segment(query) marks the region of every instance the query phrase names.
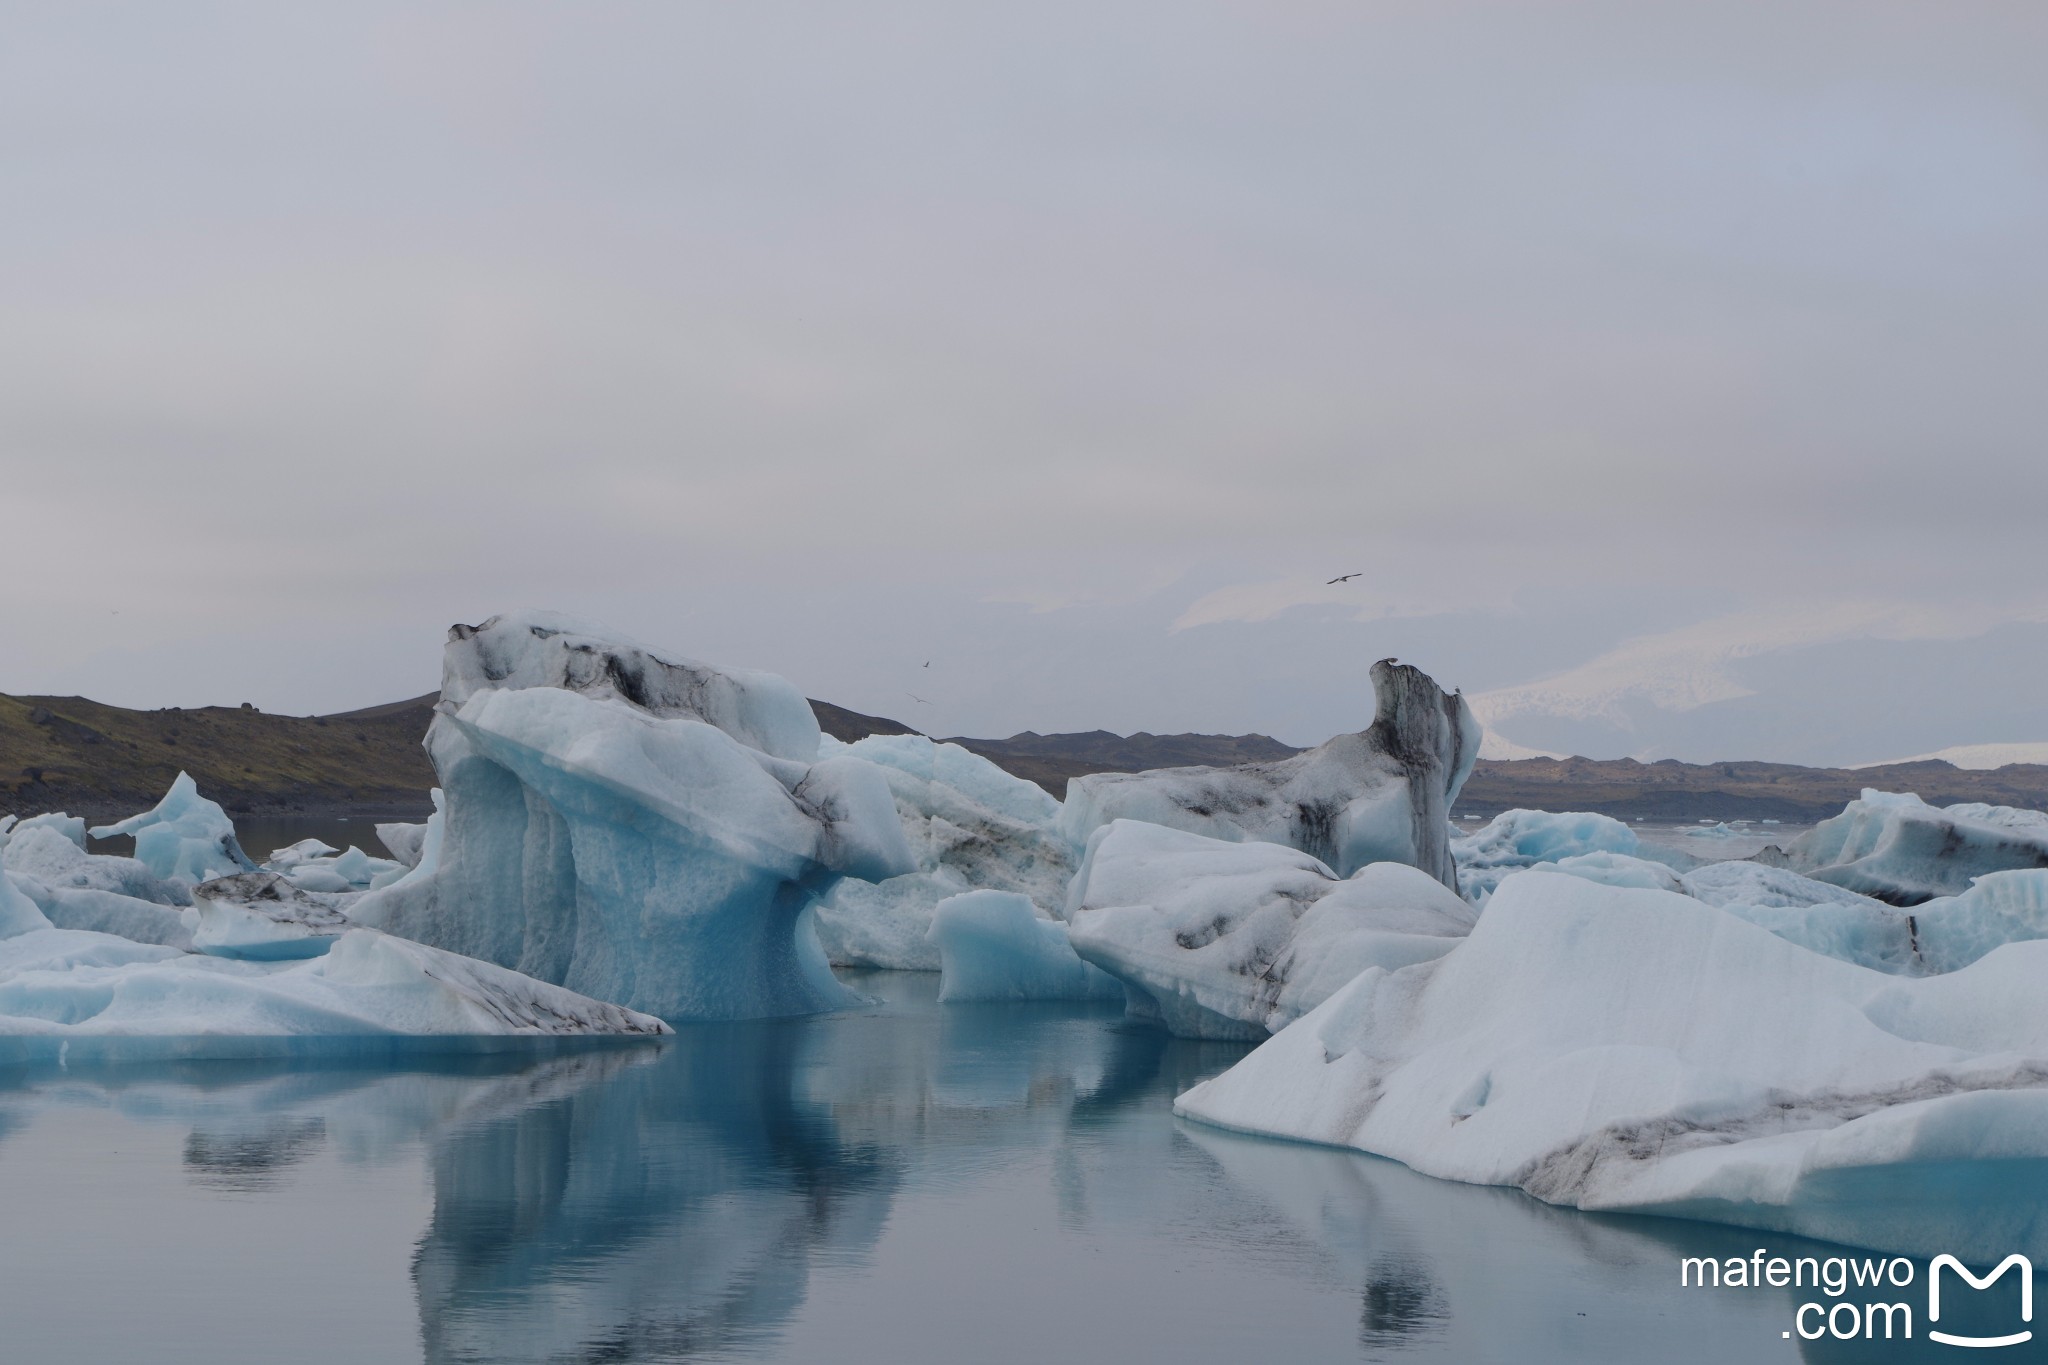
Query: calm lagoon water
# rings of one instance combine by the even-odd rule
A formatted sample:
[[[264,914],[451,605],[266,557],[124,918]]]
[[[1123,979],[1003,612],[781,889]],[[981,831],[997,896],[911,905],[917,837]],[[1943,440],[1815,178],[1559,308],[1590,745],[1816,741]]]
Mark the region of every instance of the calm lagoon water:
[[[1870,1346],[1790,1340],[1794,1291],[1680,1289],[1681,1255],[1839,1254],[1788,1238],[1667,1220],[1582,1216],[1510,1192],[1438,1182],[1373,1157],[1222,1133],[1173,1119],[1172,1095],[1242,1056],[1242,1047],[1172,1040],[1101,1006],[940,1006],[929,974],[850,974],[874,1005],[818,1018],[688,1028],[668,1043],[549,1056],[506,1055],[374,1068],[226,1063],[0,1074],[0,1356],[15,1365],[439,1362],[1337,1362],[1366,1360],[1490,1362],[1863,1360],[1905,1358]]]

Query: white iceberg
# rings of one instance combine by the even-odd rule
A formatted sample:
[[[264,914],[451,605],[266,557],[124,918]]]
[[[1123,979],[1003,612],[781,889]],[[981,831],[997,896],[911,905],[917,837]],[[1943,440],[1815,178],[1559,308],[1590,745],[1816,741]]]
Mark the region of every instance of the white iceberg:
[[[2006,944],[1964,969],[1919,980],[1888,975],[1809,951],[1696,899],[1535,872],[1505,882],[1468,938],[1443,958],[1396,971],[1369,970],[1227,1072],[1184,1093],[1175,1112],[1228,1128],[1365,1149],[1446,1179],[1517,1186],[1553,1204],[1706,1219],[1911,1254],[2048,1253],[2048,1219],[2006,1194],[1992,1163],[2048,1160],[2048,998],[2037,986],[2048,966],[2048,940]]]
[[[1915,796],[1867,789],[1839,815],[1822,822],[1787,845],[1780,856],[1784,865],[1807,876],[1901,906],[1964,892],[1974,878],[1990,872],[2048,867],[2048,813],[1969,802],[1936,809]]]
[[[450,630],[443,694],[426,741],[444,792],[441,837],[424,836],[421,864],[351,906],[356,920],[671,1019],[743,1018],[802,1013],[840,1006],[856,998],[835,980],[816,936],[808,905],[843,875],[878,881],[916,869],[887,786],[874,765],[842,756],[816,761],[820,735],[808,702],[780,678],[669,660],[559,616],[529,612]]]
[[[1449,848],[1449,810],[1475,762],[1482,730],[1461,694],[1447,695],[1421,670],[1383,659],[1371,669],[1377,713],[1372,727],[1286,759],[1224,768],[1193,767],[1083,776],[1070,780],[1059,826],[1074,848],[1083,848],[1092,832],[1118,819],[1140,820],[1232,842],[1259,841],[1295,848],[1346,875],[1371,862],[1394,861],[1419,867],[1455,891],[1458,877]]]
[[[1118,981],[1080,959],[1069,944],[1067,925],[1044,916],[1029,898],[1013,892],[981,890],[948,897],[933,910],[928,932],[943,961],[939,1001],[950,1003],[966,1002],[1099,999],[1123,1000],[1125,991]]]
[[[931,971],[940,968],[940,944],[927,936],[936,906],[949,897],[977,889],[1019,893],[1046,913],[1057,913],[1063,904],[1075,859],[1055,827],[1061,805],[1036,784],[1016,777],[966,749],[918,735],[874,736],[846,746],[826,737],[823,754],[872,762],[885,778],[917,867],[913,872],[874,883],[842,879],[815,906],[819,936],[833,964]]]
[[[1502,880],[1512,872],[1592,853],[1608,853],[1636,857],[1643,849],[1636,832],[1612,817],[1590,812],[1550,812],[1517,808],[1502,813],[1471,834],[1451,839],[1450,849],[1458,869],[1459,887],[1467,899],[1482,907]]]
[[[1268,843],[1230,843],[1139,821],[1119,821],[1096,832],[1066,908],[1070,941],[1079,956],[1125,983],[1133,1015],[1153,1018],[1183,1037],[1256,1040],[1278,1031],[1369,967],[1397,968],[1448,953],[1475,922],[1472,907],[1425,872],[1399,862],[1370,863],[1345,880],[1306,853]]]
[[[96,840],[131,834],[135,840],[135,856],[155,877],[189,886],[216,877],[257,868],[240,847],[232,821],[218,804],[200,795],[192,778],[182,770],[163,799],[151,810],[108,825],[95,827],[89,832]]]

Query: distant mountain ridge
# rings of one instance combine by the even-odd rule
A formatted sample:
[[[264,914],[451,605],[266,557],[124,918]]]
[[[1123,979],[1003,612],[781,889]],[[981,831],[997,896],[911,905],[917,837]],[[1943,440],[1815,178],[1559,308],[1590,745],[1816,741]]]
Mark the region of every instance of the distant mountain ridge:
[[[98,822],[152,806],[182,768],[233,814],[422,818],[435,777],[421,745],[438,693],[426,695],[330,716],[294,717],[230,707],[136,711],[77,698],[0,695],[0,814],[63,809]],[[1834,814],[1865,787],[1912,791],[1935,804],[1973,801],[2048,808],[2048,765],[2024,764],[1970,771],[1936,759],[1846,770],[1751,762],[1706,764],[1542,758],[1479,762],[1456,807],[1457,814],[1491,815],[1516,806],[1597,811],[1623,818],[1666,820],[1766,818],[1805,822]],[[1268,761],[1301,752],[1266,735],[1040,734],[1027,731],[1004,739],[949,739],[1061,797],[1070,778],[1087,773]],[[847,742],[872,734],[918,734],[904,723],[813,700],[822,731]]]

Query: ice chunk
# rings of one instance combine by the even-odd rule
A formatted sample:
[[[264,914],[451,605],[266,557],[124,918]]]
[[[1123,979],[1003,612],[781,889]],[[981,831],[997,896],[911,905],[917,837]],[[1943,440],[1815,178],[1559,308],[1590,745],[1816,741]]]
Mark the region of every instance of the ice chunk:
[[[321,958],[280,962],[240,961],[153,947],[98,933],[41,928],[0,940],[0,1058],[34,1058],[58,1043],[167,1040],[153,1052],[138,1049],[137,1055],[214,1056],[270,1055],[290,1039],[425,1037],[451,1039],[496,1035],[655,1034],[669,1031],[658,1021],[494,966],[365,929],[350,930]],[[5,914],[7,891],[0,889],[0,916]]]
[[[1699,897],[1815,951],[1882,971],[1907,975],[1945,974],[1968,965],[2005,943],[2048,937],[2048,871],[2031,869],[1985,874],[1960,896],[1937,898],[1912,907],[1898,907],[1779,868],[1751,863],[1716,864],[1685,876],[1685,888]]]
[[[1459,885],[1467,899],[1482,907],[1504,877],[1515,871],[1599,851],[1637,858],[1643,850],[1637,835],[1625,824],[1608,816],[1587,812],[1556,813],[1514,808],[1499,815],[1472,834],[1451,840],[1451,851],[1459,870]]]
[[[339,850],[316,838],[307,838],[298,841],[286,848],[273,850],[264,865],[265,869],[280,873],[314,860],[339,854]]]
[[[277,851],[287,857],[274,856],[263,870],[283,874],[301,889],[324,893],[342,893],[367,889],[377,884],[379,877],[389,881],[408,870],[403,864],[390,860],[374,858],[352,844],[346,851],[334,856],[320,856],[316,849],[324,849],[331,855],[333,850],[315,840],[306,840],[288,850]]]
[[[408,869],[419,865],[428,825],[424,823],[394,823],[377,823],[374,828],[378,838],[396,861]]]
[[[30,875],[11,874],[18,889],[36,903],[54,928],[83,930],[119,936],[140,943],[190,949],[195,910],[168,906],[89,887],[51,886]]]
[[[135,839],[137,857],[157,878],[190,886],[213,877],[255,870],[255,865],[240,848],[232,821],[218,804],[200,795],[191,776],[181,771],[165,797],[151,810],[116,823],[91,829],[94,839],[131,834]]]
[[[0,860],[11,871],[37,880],[54,889],[79,889],[103,892],[166,906],[189,905],[191,895],[180,885],[160,880],[140,861],[122,856],[88,854],[56,828],[25,825],[17,829]]]
[[[50,829],[74,845],[82,854],[86,848],[86,826],[83,818],[71,816],[64,812],[42,813],[22,820],[10,815],[0,822],[0,852],[4,852],[12,838],[33,829]]]
[[[927,937],[935,907],[946,898],[975,888],[1022,893],[1043,911],[1056,913],[1063,904],[1075,861],[1055,827],[1060,805],[1041,788],[956,745],[937,743],[921,735],[871,736],[848,746],[826,738],[822,753],[875,764],[886,781],[918,870],[875,883],[841,880],[816,905],[818,933],[830,960],[838,964],[932,971],[940,967],[939,943]]]
[[[1962,893],[1975,878],[1986,873],[2025,868],[2048,868],[2048,813],[1969,802],[1935,809],[1911,794],[1894,794],[1867,789],[1838,816],[1822,822],[1789,844],[1780,855],[1785,866],[1808,876],[1901,906]]]
[[[1377,714],[1370,729],[1334,738],[1318,748],[1279,761],[1220,768],[1191,767],[1074,778],[1070,783],[1059,826],[1074,848],[1082,848],[1093,831],[1119,819],[1141,820],[1233,842],[1261,841],[1298,849],[1347,875],[1370,862],[1390,860],[1418,867],[1455,890],[1459,884],[1449,847],[1448,813],[1475,761],[1482,730],[1461,694],[1446,695],[1420,670],[1384,659],[1372,668]]]
[[[1306,853],[1267,843],[1234,844],[1139,821],[1119,821],[1096,832],[1067,908],[1071,942],[1080,956],[1126,983],[1134,1014],[1155,1018],[1180,1036],[1255,1040],[1283,1027],[1369,967],[1400,967],[1447,953],[1474,922],[1473,908],[1426,873],[1398,862],[1370,863],[1346,880]]]
[[[16,883],[12,874],[0,872],[0,939],[9,939],[16,936],[50,928],[50,923],[40,908]]]
[[[2013,1204],[1992,1162],[2048,1159],[2048,999],[2037,986],[2048,965],[2048,940],[2009,943],[1962,970],[1923,979],[1894,977],[1811,952],[1697,899],[1532,871],[1504,882],[1470,936],[1443,958],[1392,972],[1369,970],[1224,1074],[1183,1094],[1176,1112],[1231,1128],[1366,1149],[1443,1178],[1518,1186],[1554,1204],[1703,1218],[1917,1255],[1997,1243],[1997,1252],[2048,1253],[2048,1224]],[[1917,1173],[1931,1177],[1929,1199],[1907,1198]]]
[[[807,763],[816,758],[821,734],[813,710],[800,691],[775,674],[705,665],[642,645],[605,626],[558,613],[526,611],[495,616],[480,626],[452,626],[444,661],[441,704],[454,710],[483,690],[563,689],[596,699],[616,699],[652,716],[700,721],[727,734],[743,746],[777,758]]]
[[[1539,862],[1533,870],[1550,870],[1577,876],[1606,885],[1672,891],[1683,891],[1680,875],[1666,864],[1606,850],[1567,856],[1554,862]]]
[[[1685,831],[1686,838],[1723,840],[1744,837],[1746,830],[1722,822],[1706,825]]]
[[[928,933],[942,957],[941,1002],[1095,999],[1123,1000],[1125,992],[1116,979],[1083,962],[1069,945],[1067,925],[1043,916],[1029,898],[1013,892],[981,890],[948,897],[934,909]]]
[[[224,957],[257,960],[276,960],[311,957],[327,952],[335,940],[352,926],[341,907],[351,898],[310,893],[279,874],[260,870],[205,882],[193,890],[198,921],[191,945],[198,951]]]
[[[873,765],[841,757],[815,761],[819,732],[801,695],[780,680],[664,661],[634,646],[607,644],[586,627],[573,632],[554,617],[522,616],[451,630],[442,700],[426,740],[445,797],[439,848],[430,829],[419,866],[350,907],[357,920],[672,1019],[738,1018],[801,1013],[845,1004],[853,997],[832,975],[807,912],[810,901],[844,874],[879,880],[915,869],[885,781]]]

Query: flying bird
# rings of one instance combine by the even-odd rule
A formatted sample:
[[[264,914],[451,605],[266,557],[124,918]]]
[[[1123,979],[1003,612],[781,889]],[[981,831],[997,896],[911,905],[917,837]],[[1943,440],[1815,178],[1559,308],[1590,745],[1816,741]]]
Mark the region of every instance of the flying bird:
[[[927,669],[930,667],[930,662],[926,661],[922,666]]]
[[[911,697],[912,700],[923,704],[931,704],[928,700],[911,693],[906,692],[906,695]]]
[[[1362,576],[1362,571],[1358,573],[1352,573],[1340,576],[1327,581],[1326,585],[1331,585],[1340,584]]]

